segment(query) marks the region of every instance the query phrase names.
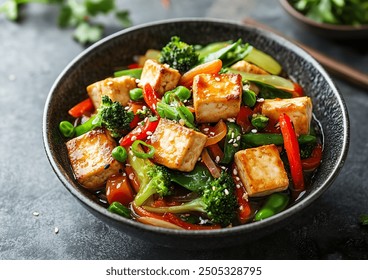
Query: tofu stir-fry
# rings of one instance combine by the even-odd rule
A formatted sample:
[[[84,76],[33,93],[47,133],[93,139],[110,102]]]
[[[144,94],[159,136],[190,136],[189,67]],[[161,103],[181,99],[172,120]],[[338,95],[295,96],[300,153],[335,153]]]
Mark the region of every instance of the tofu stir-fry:
[[[314,171],[318,168],[322,157],[322,143],[321,132],[312,113],[312,101],[303,91],[300,85],[288,78],[277,60],[239,39],[235,42],[217,42],[204,46],[187,44],[177,37],[173,37],[161,50],[150,49],[143,55],[137,57],[134,63],[104,80],[97,81],[86,88],[87,98],[69,109],[69,119],[61,122],[58,128],[65,137],[70,163],[76,179],[81,186],[95,193],[110,212],[141,223],[173,229],[200,230],[209,230],[261,221],[279,213],[297,200],[308,187]]]

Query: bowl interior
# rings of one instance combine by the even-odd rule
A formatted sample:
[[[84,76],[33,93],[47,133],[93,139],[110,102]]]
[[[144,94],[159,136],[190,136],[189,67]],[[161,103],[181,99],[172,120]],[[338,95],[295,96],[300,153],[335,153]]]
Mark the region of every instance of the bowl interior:
[[[304,26],[316,33],[325,37],[336,39],[346,40],[351,39],[364,39],[368,38],[368,24],[357,26],[322,23],[315,21],[304,15],[290,4],[290,0],[279,0],[282,6],[289,15],[299,23]]]
[[[302,50],[291,43],[275,35],[244,25],[215,20],[186,19],[184,20],[174,20],[144,25],[124,30],[105,39],[90,47],[67,66],[56,81],[51,90],[45,105],[43,129],[45,150],[52,166],[57,175],[69,191],[93,213],[123,230],[133,233],[139,233],[140,237],[149,239],[153,236],[161,236],[168,246],[177,235],[183,238],[218,238],[225,235],[231,235],[243,238],[249,233],[263,228],[263,233],[273,230],[278,224],[313,202],[331,183],[342,166],[347,152],[349,124],[346,108],[341,96],[330,78],[318,63],[310,56]],[[242,39],[257,48],[271,55],[282,64],[284,70],[305,89],[306,94],[312,97],[314,108],[314,114],[319,121],[324,132],[324,148],[323,161],[315,176],[311,186],[303,197],[294,205],[280,214],[263,221],[230,228],[212,231],[191,232],[162,229],[144,225],[131,221],[110,213],[101,205],[98,198],[93,194],[80,187],[74,178],[68,159],[64,137],[59,133],[58,126],[60,121],[70,119],[67,112],[73,105],[87,97],[86,86],[94,82],[112,75],[114,71],[133,62],[134,55],[144,54],[147,49],[152,48],[160,49],[168,42],[173,35],[177,35],[187,42],[194,44],[205,44],[216,41]],[[221,245],[229,245],[225,242]],[[218,245],[217,241],[213,243]],[[205,246],[206,242],[201,245]]]

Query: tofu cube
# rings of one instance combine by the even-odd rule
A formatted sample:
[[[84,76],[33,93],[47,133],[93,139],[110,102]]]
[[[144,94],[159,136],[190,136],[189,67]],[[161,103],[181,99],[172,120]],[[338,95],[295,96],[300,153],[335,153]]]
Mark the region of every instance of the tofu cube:
[[[66,144],[71,165],[77,180],[81,185],[90,190],[95,190],[103,187],[109,177],[114,174],[117,174],[122,167],[121,163],[112,158],[111,153],[116,145],[114,139],[103,129],[97,129],[70,140]]]
[[[149,59],[146,60],[143,68],[139,86],[143,88],[146,83],[149,83],[157,93],[161,96],[167,91],[174,89],[177,85],[181,76],[178,70],[171,68],[166,64],[161,64],[154,60]]]
[[[239,151],[235,154],[234,159],[238,171],[238,175],[246,190],[249,197],[258,197],[268,195],[274,192],[282,191],[288,188],[289,182],[287,174],[277,148],[274,144],[247,149]]]
[[[197,161],[200,156],[205,144],[207,140],[207,136],[201,133],[183,126],[173,121],[161,118],[157,127],[151,138],[151,144],[155,149],[154,161],[169,168],[178,170],[188,172],[193,170]]]
[[[236,117],[240,110],[242,91],[242,79],[240,74],[200,74],[195,76],[193,83],[193,100],[197,123],[217,122],[221,119]]]
[[[102,98],[105,95],[109,97],[112,101],[116,101],[120,102],[123,106],[127,105],[130,99],[129,95],[129,91],[134,88],[136,88],[136,84],[135,79],[129,76],[122,76],[115,78],[108,78],[104,80],[96,82],[92,84],[87,87],[87,91],[90,98],[91,98],[96,109],[100,106]]]
[[[303,96],[305,97],[300,97],[288,99],[267,99],[263,102],[262,107],[262,114],[277,122],[281,113],[286,113],[290,118],[294,126],[295,131],[297,135],[308,134],[310,130],[310,126],[312,117],[312,103],[310,97]]]
[[[248,73],[259,74],[265,75],[270,74],[261,68],[255,65],[243,60],[241,60],[231,66],[231,68],[236,70]]]

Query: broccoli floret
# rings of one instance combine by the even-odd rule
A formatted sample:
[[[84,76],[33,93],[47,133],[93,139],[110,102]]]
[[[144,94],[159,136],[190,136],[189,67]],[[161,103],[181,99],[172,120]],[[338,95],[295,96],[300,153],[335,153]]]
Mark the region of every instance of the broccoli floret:
[[[194,67],[198,63],[199,59],[198,60],[199,55],[195,50],[193,46],[188,44],[184,42],[177,36],[173,36],[170,41],[166,46],[162,48],[159,60],[160,63],[164,63],[169,64],[172,68],[176,69],[181,73],[187,72],[190,69]]]
[[[170,194],[170,186],[171,182],[170,175],[168,171],[165,167],[153,164],[149,159],[143,159],[138,157],[133,154],[131,149],[128,154],[128,162],[134,170],[138,178],[140,184],[140,188],[134,200],[134,202],[137,206],[141,206],[148,198],[155,194],[162,196]],[[143,149],[138,145],[137,150],[143,153]]]
[[[110,131],[110,132],[113,137],[121,137],[123,131],[126,131],[130,129],[129,125],[133,119],[134,115],[132,112],[128,112],[118,101],[113,102],[108,96],[103,96],[101,105],[98,109],[98,116],[100,117],[101,125]]]
[[[211,181],[204,188],[201,196],[191,201],[178,206],[162,207],[144,207],[149,211],[160,213],[170,212],[173,213],[184,213],[194,211],[205,213],[213,223],[219,223],[224,226],[230,225],[235,216],[235,212],[237,205],[237,203],[234,192],[235,186],[233,181],[230,175],[223,170],[220,177]]]
[[[116,138],[122,136],[122,133],[130,128],[129,126],[134,117],[134,114],[125,110],[123,106],[117,101],[113,102],[108,96],[103,96],[101,106],[97,109],[97,113],[93,116],[86,122],[76,127],[75,128],[75,133],[77,137],[92,130],[98,127],[104,127],[109,130],[112,136]]]

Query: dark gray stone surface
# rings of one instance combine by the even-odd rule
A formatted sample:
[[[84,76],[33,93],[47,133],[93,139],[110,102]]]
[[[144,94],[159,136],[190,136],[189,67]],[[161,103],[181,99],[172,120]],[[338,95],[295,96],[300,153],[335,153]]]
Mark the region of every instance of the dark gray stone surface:
[[[105,224],[93,216],[76,201],[65,189],[54,174],[44,153],[42,141],[42,117],[45,100],[53,82],[63,69],[83,48],[71,39],[72,31],[58,29],[55,22],[57,14],[55,7],[39,5],[30,5],[25,8],[25,15],[20,23],[11,23],[0,17],[0,96],[2,120],[0,126],[0,259],[368,259],[368,228],[359,225],[359,216],[364,213],[368,214],[368,192],[366,163],[368,159],[367,125],[368,113],[368,90],[352,86],[341,80],[335,79],[346,101],[351,121],[351,141],[349,155],[341,173],[328,191],[299,217],[284,228],[251,244],[218,250],[188,251],[159,247],[154,244],[141,242]],[[250,16],[272,26],[285,34],[320,50],[331,56],[363,71],[368,71],[367,42],[334,42],[308,33],[293,22],[281,8],[276,0],[247,0],[188,1],[173,0],[170,10],[163,9],[159,0],[120,1],[121,6],[130,9],[134,25],[161,19],[183,17],[210,17],[237,20]],[[108,27],[108,34],[119,29],[112,22]],[[39,216],[34,216],[32,212],[39,212]],[[60,231],[55,235],[56,226]]]

